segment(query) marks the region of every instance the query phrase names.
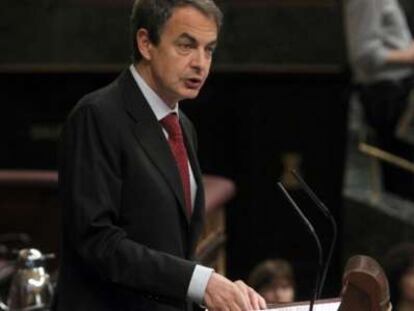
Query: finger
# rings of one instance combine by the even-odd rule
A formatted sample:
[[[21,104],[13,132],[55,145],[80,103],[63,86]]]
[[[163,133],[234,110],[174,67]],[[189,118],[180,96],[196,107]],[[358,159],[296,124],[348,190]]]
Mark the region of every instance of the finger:
[[[240,281],[236,281],[235,283],[234,281],[234,285],[236,285],[237,292],[242,295],[245,296],[247,295],[247,293],[246,289]]]
[[[234,283],[237,285],[243,287],[249,287],[241,280],[239,280]]]
[[[248,297],[242,290],[238,290],[238,304],[240,308],[244,311],[248,311],[252,310],[252,306],[250,305]]]
[[[248,310],[253,310],[254,308],[252,304],[251,305],[251,300],[249,294],[249,289],[246,284],[242,283],[244,282],[239,281],[236,285],[240,290],[241,294],[242,294],[246,305]]]
[[[261,310],[263,310],[267,309],[267,304],[265,300],[262,296],[259,296],[259,303]]]
[[[250,297],[253,297],[250,299],[254,300],[254,307],[257,309],[255,310],[267,309],[267,305],[266,302],[262,296],[256,292],[253,288],[249,287],[248,287],[249,289]]]
[[[255,310],[260,310],[259,299],[259,297],[253,289],[249,288],[249,295],[250,303],[254,311]]]

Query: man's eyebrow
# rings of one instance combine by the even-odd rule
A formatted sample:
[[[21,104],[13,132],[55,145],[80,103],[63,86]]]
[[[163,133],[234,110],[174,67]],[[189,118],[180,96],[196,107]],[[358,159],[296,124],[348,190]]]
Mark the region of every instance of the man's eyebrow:
[[[187,39],[191,41],[193,43],[197,43],[197,41],[194,37],[187,33],[182,33],[178,38],[177,40],[183,39]],[[218,39],[217,41],[216,39],[212,41],[207,44],[207,46],[216,46]]]
[[[187,39],[191,41],[192,43],[196,43],[197,41],[196,39],[189,34],[187,33],[183,33],[177,38],[180,39]]]
[[[213,40],[215,41],[211,41],[211,42],[207,44],[207,46],[214,47],[216,47],[218,42],[217,40]]]

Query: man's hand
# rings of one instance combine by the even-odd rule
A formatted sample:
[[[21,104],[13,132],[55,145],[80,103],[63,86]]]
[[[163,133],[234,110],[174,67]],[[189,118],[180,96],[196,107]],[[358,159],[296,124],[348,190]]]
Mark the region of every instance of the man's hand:
[[[249,302],[249,310],[262,310],[267,308],[266,302],[265,302],[264,298],[257,293],[254,289],[248,286],[242,281],[241,282],[240,280],[235,282],[235,283],[238,287],[244,294],[248,296]]]
[[[242,281],[232,282],[224,277],[216,273],[213,273],[208,283],[205,294],[204,300],[207,308],[211,311],[245,311],[265,309],[266,305],[264,299],[244,283]]]

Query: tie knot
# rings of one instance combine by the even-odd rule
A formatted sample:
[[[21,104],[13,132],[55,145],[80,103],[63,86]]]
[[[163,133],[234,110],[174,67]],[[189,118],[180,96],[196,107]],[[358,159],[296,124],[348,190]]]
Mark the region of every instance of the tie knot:
[[[178,138],[182,136],[181,128],[179,122],[178,117],[176,113],[172,113],[160,120],[161,124],[167,132],[170,138],[174,139]]]

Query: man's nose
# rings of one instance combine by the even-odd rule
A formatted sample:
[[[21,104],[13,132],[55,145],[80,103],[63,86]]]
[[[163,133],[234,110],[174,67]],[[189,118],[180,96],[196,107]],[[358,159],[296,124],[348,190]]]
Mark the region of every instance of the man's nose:
[[[194,51],[191,62],[191,66],[196,69],[202,72],[202,71],[206,70],[207,67],[210,61],[208,55],[204,49],[198,49]]]

